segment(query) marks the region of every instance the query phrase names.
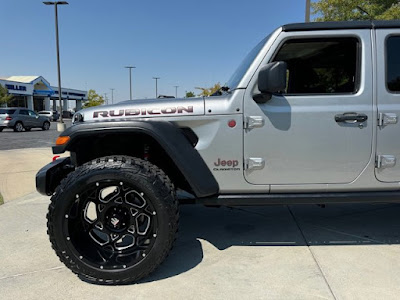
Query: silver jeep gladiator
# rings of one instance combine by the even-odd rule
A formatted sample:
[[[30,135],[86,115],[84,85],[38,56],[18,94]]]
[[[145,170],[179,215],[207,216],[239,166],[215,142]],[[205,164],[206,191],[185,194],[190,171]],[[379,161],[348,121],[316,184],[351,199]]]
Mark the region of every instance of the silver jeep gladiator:
[[[36,176],[37,191],[52,196],[48,214],[48,232],[52,246],[63,263],[85,280],[103,284],[120,284],[136,281],[150,274],[168,255],[176,236],[179,215],[178,206],[182,190],[191,195],[188,202],[210,205],[252,205],[348,202],[400,202],[400,126],[398,119],[400,112],[400,21],[359,21],[291,24],[280,27],[260,42],[248,55],[224,87],[213,95],[205,98],[137,100],[81,110],[74,115],[73,125],[60,135],[53,149],[54,155],[69,151],[70,157],[58,159],[41,169]]]

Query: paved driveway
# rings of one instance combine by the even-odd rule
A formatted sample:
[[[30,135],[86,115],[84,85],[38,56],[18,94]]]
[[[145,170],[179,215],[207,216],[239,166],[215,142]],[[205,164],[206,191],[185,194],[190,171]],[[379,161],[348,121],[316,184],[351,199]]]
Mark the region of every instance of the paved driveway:
[[[0,294],[3,299],[201,299],[398,299],[400,295],[400,230],[400,208],[399,204],[359,205],[331,205],[324,209],[314,206],[284,206],[241,208],[207,208],[200,206],[182,206],[179,237],[171,254],[164,263],[153,275],[139,283],[125,286],[98,286],[81,281],[59,262],[52,250],[46,234],[45,216],[49,199],[34,193],[0,206]]]
[[[12,129],[4,129],[0,134],[0,150],[6,150],[26,148],[37,148],[50,147],[54,145],[56,140],[60,133],[61,132],[57,132],[57,123],[52,121],[49,131],[44,131],[39,128],[33,128],[31,131],[18,133],[13,131]],[[65,124],[66,122],[67,127],[71,126],[71,120],[67,119],[64,119]]]

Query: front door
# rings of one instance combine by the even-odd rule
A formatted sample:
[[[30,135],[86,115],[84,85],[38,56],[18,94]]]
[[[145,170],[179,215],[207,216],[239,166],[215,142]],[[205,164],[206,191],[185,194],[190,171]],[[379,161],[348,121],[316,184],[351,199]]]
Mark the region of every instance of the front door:
[[[283,32],[274,44],[276,49],[267,54],[263,64],[274,61],[285,61],[288,67],[286,91],[281,95],[274,95],[266,103],[260,104],[253,100],[257,77],[253,78],[246,92],[244,107],[245,117],[262,117],[264,125],[246,129],[244,135],[244,158],[248,163],[244,174],[247,181],[253,184],[283,184],[288,185],[349,183],[355,180],[371,160],[372,133],[373,126],[372,113],[373,87],[372,82],[370,30],[358,30],[351,33],[344,31],[324,31],[303,33]]]

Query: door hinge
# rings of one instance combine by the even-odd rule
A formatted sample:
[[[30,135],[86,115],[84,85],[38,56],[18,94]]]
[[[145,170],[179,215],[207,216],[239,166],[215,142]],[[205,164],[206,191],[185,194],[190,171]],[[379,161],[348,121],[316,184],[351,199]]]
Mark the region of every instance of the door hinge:
[[[394,113],[379,113],[378,118],[378,126],[380,126],[380,127],[392,124],[397,124],[398,119],[396,114]]]
[[[376,160],[376,168],[390,168],[395,166],[396,164],[396,160],[395,156],[391,155],[377,155]]]
[[[248,170],[259,170],[264,168],[265,164],[265,160],[262,158],[249,158],[245,160],[245,169]]]
[[[261,116],[246,116],[244,122],[244,127],[245,129],[258,128],[263,127],[265,123],[264,118]]]

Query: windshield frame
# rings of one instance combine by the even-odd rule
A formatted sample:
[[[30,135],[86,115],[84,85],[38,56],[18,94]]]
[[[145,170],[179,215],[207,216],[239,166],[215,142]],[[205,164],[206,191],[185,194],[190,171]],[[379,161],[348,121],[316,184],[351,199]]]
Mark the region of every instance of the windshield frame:
[[[282,31],[282,27],[280,27],[274,31],[263,39],[249,52],[236,70],[226,84],[227,88],[228,86],[231,92],[236,89],[246,89],[251,79],[260,65],[265,56],[275,40]]]

